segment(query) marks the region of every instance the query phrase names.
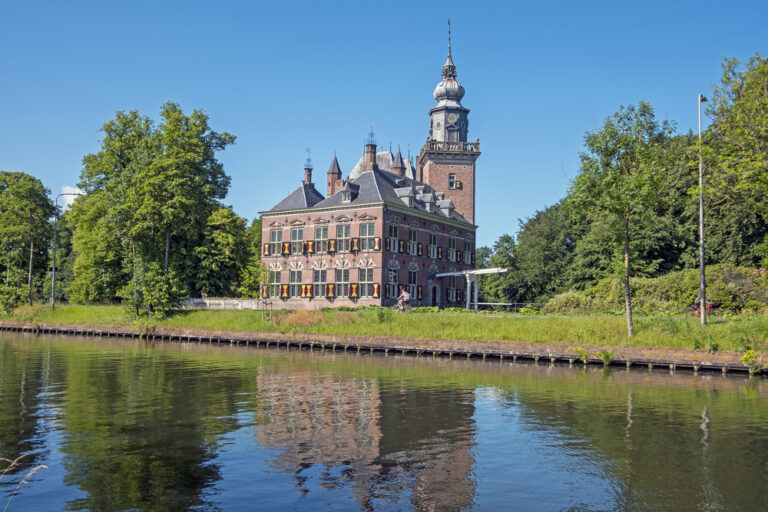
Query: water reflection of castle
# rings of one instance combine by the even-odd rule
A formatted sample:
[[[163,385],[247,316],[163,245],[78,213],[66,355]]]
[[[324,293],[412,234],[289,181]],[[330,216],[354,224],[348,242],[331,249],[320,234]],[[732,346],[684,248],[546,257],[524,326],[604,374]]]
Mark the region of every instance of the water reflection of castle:
[[[473,501],[476,486],[470,477],[474,460],[470,450],[473,445],[473,406],[471,394],[448,388],[423,390],[397,385],[391,386],[373,379],[341,379],[335,376],[308,372],[291,374],[267,373],[257,377],[260,403],[256,436],[260,443],[283,451],[271,462],[274,466],[294,474],[297,487],[303,492],[307,492],[304,470],[316,464],[327,468],[345,466],[344,481],[324,480],[323,485],[348,485],[362,509],[371,509],[373,499],[401,499],[407,495],[416,510],[447,510],[467,508]]]

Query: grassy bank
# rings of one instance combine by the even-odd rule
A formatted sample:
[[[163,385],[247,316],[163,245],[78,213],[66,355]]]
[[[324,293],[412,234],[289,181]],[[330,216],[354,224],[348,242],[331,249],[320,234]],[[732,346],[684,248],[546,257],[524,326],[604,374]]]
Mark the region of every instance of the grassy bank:
[[[627,339],[625,319],[619,316],[522,316],[516,315],[494,316],[473,314],[419,313],[400,314],[384,308],[377,310],[351,311],[275,311],[271,321],[262,321],[262,313],[252,311],[186,311],[152,323],[159,327],[285,333],[302,333],[335,335],[382,336],[407,339],[454,340],[556,344],[587,347],[598,346],[743,352],[748,349],[768,353],[768,317],[761,315],[746,316],[713,322],[704,329],[695,318],[643,317],[636,319],[636,337]],[[27,322],[133,326],[137,325],[119,306],[64,306],[52,311],[48,308],[21,308],[5,319]]]

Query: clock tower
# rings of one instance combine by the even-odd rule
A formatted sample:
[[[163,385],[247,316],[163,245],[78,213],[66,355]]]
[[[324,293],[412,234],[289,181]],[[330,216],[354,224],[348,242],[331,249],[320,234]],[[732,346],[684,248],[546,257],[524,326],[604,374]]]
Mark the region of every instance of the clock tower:
[[[467,142],[469,109],[462,106],[461,101],[465,93],[463,86],[456,80],[457,74],[452,58],[450,32],[449,32],[448,56],[442,70],[442,79],[435,89],[433,95],[438,104],[429,110],[430,122],[429,136],[419,155],[418,161],[422,174],[422,181],[439,191],[445,193],[445,197],[452,200],[456,211],[470,222],[475,223],[475,163],[480,154],[479,141]]]

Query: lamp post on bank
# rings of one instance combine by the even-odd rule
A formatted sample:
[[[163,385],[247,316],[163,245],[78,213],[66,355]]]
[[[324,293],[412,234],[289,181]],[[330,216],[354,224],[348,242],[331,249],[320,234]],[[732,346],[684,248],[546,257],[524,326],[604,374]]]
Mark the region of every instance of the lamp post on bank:
[[[57,240],[57,223],[59,214],[58,203],[59,198],[63,196],[78,196],[84,194],[78,193],[62,193],[57,195],[55,200],[56,210],[54,224],[53,253],[51,279],[51,294],[50,301],[52,309],[55,309],[55,286],[56,264]]]
[[[700,290],[699,305],[701,322],[702,326],[706,325],[707,306],[706,301],[705,268],[704,220],[703,185],[703,160],[701,144],[702,144],[701,123],[701,104],[707,101],[706,97],[699,93],[698,96],[698,128],[699,150],[699,227],[700,249]]]

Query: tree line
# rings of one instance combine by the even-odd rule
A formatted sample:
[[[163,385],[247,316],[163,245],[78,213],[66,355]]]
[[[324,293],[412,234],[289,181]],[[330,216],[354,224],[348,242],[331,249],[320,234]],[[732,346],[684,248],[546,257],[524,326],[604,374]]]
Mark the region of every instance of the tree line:
[[[676,134],[674,122],[657,122],[652,106],[645,102],[623,107],[607,118],[599,129],[586,133],[580,168],[564,199],[521,221],[516,236],[502,235],[492,247],[477,250],[480,265],[509,268],[508,273],[486,277],[481,284],[482,295],[489,302],[544,302],[565,291],[584,289],[604,278],[616,275],[625,282],[628,317],[631,310],[630,276],[651,277],[698,266],[698,161],[701,153],[705,170],[705,248],[707,264],[720,263],[751,267],[768,267],[768,64],[768,60],[758,55],[741,64],[733,58],[724,60],[722,78],[709,102],[704,104],[712,121],[699,145],[697,133]]]
[[[78,186],[83,192],[55,222],[59,256],[57,264],[57,298],[79,303],[121,302],[136,314],[168,314],[183,297],[204,294],[220,296],[257,296],[261,274],[259,255],[261,225],[258,219],[250,224],[222,202],[231,182],[215,154],[236,142],[232,134],[211,130],[206,113],[198,110],[186,115],[176,103],[162,105],[159,125],[136,111],[119,112],[101,128],[104,134],[99,151],[85,156]],[[60,211],[40,181],[24,173],[0,173],[0,241],[4,273],[0,287],[1,306],[6,312],[22,302],[34,302],[50,294],[49,273],[54,224],[51,217]],[[26,249],[29,248],[28,286],[22,286]]]

